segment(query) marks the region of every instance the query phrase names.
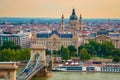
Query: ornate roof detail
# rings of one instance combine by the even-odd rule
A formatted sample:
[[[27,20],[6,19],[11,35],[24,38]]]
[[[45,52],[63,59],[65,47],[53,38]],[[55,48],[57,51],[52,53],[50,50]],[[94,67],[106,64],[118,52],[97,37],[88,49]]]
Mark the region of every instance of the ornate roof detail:
[[[72,14],[73,15],[71,15],[69,20],[78,20],[78,17],[76,16],[75,9],[73,7]]]

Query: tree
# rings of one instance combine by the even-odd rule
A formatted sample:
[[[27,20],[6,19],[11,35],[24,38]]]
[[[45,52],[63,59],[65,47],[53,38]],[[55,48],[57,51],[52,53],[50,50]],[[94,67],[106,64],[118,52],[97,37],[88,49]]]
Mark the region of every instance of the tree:
[[[68,48],[70,52],[71,55],[75,56],[76,54],[77,49],[72,45],[71,45],[69,46],[68,47]]]
[[[11,48],[9,49],[14,49],[15,43],[12,41],[7,41],[3,42],[3,45],[1,47],[1,49],[7,48],[5,49]]]
[[[114,49],[111,55],[114,56],[119,56],[120,58],[120,49]]]
[[[101,54],[102,52],[101,56],[103,56],[107,57],[112,54],[112,52],[114,49],[114,44],[113,46],[112,42],[108,41],[106,41],[102,43],[101,46]]]
[[[10,48],[11,49],[16,49],[14,50],[19,49],[20,49],[22,48],[18,45],[17,45],[12,41],[5,41],[1,47],[1,49],[7,48],[6,49]]]
[[[80,60],[86,61],[84,60],[89,60],[90,58],[90,56],[85,48],[82,48],[81,52],[80,50],[80,56],[79,54]]]
[[[120,57],[118,56],[114,56],[113,58],[113,62],[120,62]]]
[[[55,50],[53,50],[53,53],[56,57],[57,55],[57,51]]]
[[[70,60],[70,52],[68,48],[63,48],[62,53],[62,59],[63,59],[67,61],[69,58]]]
[[[88,44],[89,45],[93,46],[96,52],[97,51],[98,52],[99,47],[100,49],[101,44],[94,40],[90,40]]]
[[[1,57],[2,55],[1,60],[2,61],[15,61],[16,60],[15,56],[16,58],[15,54],[15,50],[11,50],[10,48],[8,49],[3,49],[1,52]]]
[[[61,50],[58,50],[57,53],[59,55],[61,55]]]
[[[26,49],[18,49],[16,50],[8,48],[8,49],[5,48],[1,50],[0,53],[0,61],[12,61],[25,60],[29,60],[30,56],[30,49],[24,48]]]
[[[95,52],[94,46],[87,44],[86,45],[82,45],[78,47],[79,52],[79,54],[83,47],[84,48],[89,52],[87,53],[90,53],[92,57],[94,54],[94,50]]]
[[[91,56],[93,56],[97,55],[97,57],[100,53],[100,51],[101,47],[100,49],[101,46],[102,45],[95,40],[89,40],[89,42],[90,43],[86,44],[84,48],[86,48],[89,54],[90,52]]]
[[[29,60],[30,58],[30,49],[24,48],[26,49],[20,49],[20,58],[19,56],[20,60]]]
[[[95,49],[94,48],[92,45],[85,45],[84,47],[87,51],[90,55],[91,54],[92,57],[94,54]]]
[[[84,45],[80,45],[78,48],[78,52],[79,54],[82,49],[83,48],[85,48]]]
[[[15,45],[14,48],[15,50],[20,49],[21,49],[21,46],[19,45]]]
[[[46,54],[49,54],[50,56],[51,52],[51,51],[47,49],[46,50]]]

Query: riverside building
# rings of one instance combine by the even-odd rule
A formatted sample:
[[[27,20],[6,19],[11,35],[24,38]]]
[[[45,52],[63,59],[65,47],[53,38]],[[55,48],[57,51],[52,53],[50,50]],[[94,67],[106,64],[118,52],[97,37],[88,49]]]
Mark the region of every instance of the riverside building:
[[[20,33],[18,34],[0,34],[0,45],[2,46],[5,41],[11,41],[15,42],[16,45],[19,45],[23,48],[29,48],[30,46],[30,33]]]

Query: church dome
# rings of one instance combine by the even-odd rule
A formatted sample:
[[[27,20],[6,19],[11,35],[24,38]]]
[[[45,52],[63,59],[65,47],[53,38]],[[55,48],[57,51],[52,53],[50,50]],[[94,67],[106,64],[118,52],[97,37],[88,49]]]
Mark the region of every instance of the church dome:
[[[71,21],[72,20],[78,20],[78,17],[76,16],[75,9],[73,9],[72,14],[73,15],[71,15],[69,20]]]

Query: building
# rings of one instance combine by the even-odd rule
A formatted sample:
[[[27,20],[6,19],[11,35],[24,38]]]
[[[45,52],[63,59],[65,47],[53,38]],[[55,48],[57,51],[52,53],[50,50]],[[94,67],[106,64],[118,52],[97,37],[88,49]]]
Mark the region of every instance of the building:
[[[77,46],[78,42],[78,40],[72,33],[68,32],[60,32],[56,30],[54,30],[49,32],[43,33],[35,33],[31,36],[33,36],[31,40],[31,45],[42,46],[46,46],[46,48],[53,51],[53,50],[57,50],[61,49],[62,44],[64,47],[69,47],[67,46],[72,45]]]
[[[75,12],[75,9],[73,9],[72,12],[71,17],[70,15],[68,26],[68,30],[72,31],[70,30],[74,31],[78,31],[81,30],[82,18],[81,13],[79,19],[78,18]]]
[[[0,34],[0,45],[2,46],[5,41],[10,41],[10,40],[14,42],[15,42],[16,45],[19,45],[23,48],[29,48],[30,46],[30,33],[20,33],[18,34]]]
[[[112,43],[115,47],[116,48],[120,48],[120,33],[116,32],[111,32],[101,29],[103,30],[101,30],[96,33],[92,33],[84,37],[83,36],[84,43],[82,44],[88,43],[90,39],[91,40],[95,40],[99,42],[99,43],[103,43],[104,41],[108,41],[112,42]]]

